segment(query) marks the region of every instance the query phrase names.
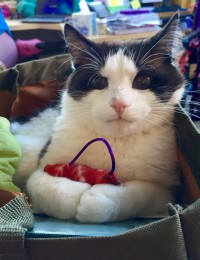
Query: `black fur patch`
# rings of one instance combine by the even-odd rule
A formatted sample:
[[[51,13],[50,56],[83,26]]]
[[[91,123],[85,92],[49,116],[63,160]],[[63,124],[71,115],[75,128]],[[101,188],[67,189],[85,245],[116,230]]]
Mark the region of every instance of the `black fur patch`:
[[[21,124],[23,124],[27,123],[33,118],[37,117],[44,109],[36,109],[34,112],[28,115],[24,116],[19,116],[12,120],[10,121],[13,122],[17,122]]]
[[[38,165],[39,165],[42,159],[47,151],[48,148],[51,142],[51,138],[50,138],[40,152],[38,159]]]
[[[72,57],[75,69],[68,81],[68,94],[73,97],[74,100],[79,100],[93,90],[100,90],[107,87],[108,80],[101,75],[101,70],[104,66],[108,57],[116,54],[119,50],[123,50],[124,55],[131,59],[138,69],[140,74],[151,78],[151,83],[148,88],[150,91],[154,92],[160,101],[165,102],[169,100],[176,89],[180,87],[184,83],[184,78],[180,71],[173,64],[173,52],[174,42],[177,36],[178,14],[176,13],[167,26],[154,36],[151,38],[146,40],[116,43],[95,43],[85,38],[71,26],[67,25],[66,36],[68,43],[68,49]],[[136,87],[133,80],[133,88]]]
[[[109,55],[113,55],[117,53],[122,46],[120,45],[105,43],[95,44],[97,43],[93,43],[92,47],[86,52],[81,53],[78,55],[83,55],[83,57],[77,56],[74,62],[75,70],[69,78],[68,83],[68,92],[75,100],[79,100],[93,90],[100,90],[105,88],[108,86],[108,82],[106,78],[101,75],[101,70],[105,65],[107,59]]]
[[[39,114],[46,110],[47,109],[51,108],[53,109],[57,109],[55,110],[59,111],[59,106],[58,106],[60,102],[60,98],[57,99],[59,100],[57,100],[46,107],[42,108],[36,108],[32,113],[25,116],[19,116],[14,119],[11,120],[11,124],[13,122],[17,122],[21,124],[23,124],[27,123],[32,119],[39,116]]]

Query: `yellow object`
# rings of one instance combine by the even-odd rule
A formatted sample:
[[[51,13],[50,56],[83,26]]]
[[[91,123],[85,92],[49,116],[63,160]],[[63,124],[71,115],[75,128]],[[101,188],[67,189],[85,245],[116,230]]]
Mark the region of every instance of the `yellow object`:
[[[132,0],[130,3],[132,8],[135,9],[141,8],[141,5],[139,0]]]
[[[115,7],[124,6],[125,5],[125,1],[123,0],[105,0],[106,6],[109,7]]]
[[[188,8],[195,3],[195,0],[173,0],[172,2],[173,4],[177,4],[181,6],[183,8]]]
[[[110,7],[114,7],[119,5],[119,1],[117,0],[111,0],[109,1],[110,3]]]

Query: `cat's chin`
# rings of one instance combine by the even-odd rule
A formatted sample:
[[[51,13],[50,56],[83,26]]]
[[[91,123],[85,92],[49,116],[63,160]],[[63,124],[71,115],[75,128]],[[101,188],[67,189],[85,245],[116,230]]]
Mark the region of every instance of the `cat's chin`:
[[[107,123],[111,123],[122,124],[128,124],[136,122],[134,121],[136,120],[131,120],[120,118],[116,119],[110,119],[106,120]]]
[[[112,137],[123,137],[137,133],[141,131],[141,127],[139,126],[137,122],[129,120],[121,119],[116,119],[114,120],[108,120],[100,123],[102,124],[95,129],[98,129],[99,134],[102,135]]]

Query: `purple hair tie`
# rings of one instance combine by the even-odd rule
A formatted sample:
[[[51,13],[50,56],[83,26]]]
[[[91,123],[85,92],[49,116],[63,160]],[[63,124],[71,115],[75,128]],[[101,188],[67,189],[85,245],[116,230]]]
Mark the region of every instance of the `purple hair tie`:
[[[106,146],[109,152],[111,159],[112,164],[111,171],[109,173],[110,176],[112,176],[115,170],[115,159],[114,154],[110,145],[107,140],[106,140],[103,138],[96,138],[90,141],[85,145],[84,146],[80,151],[69,164],[69,166],[70,166],[76,162],[76,161],[80,156],[88,147],[89,146],[93,143],[97,141],[102,141]]]

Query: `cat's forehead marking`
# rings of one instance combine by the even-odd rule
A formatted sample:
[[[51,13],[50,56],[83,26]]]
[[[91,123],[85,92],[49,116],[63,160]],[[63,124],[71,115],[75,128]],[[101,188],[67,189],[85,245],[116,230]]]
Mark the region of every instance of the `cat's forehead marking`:
[[[101,71],[102,75],[109,78],[115,77],[115,79],[119,78],[120,79],[125,76],[129,76],[130,78],[134,78],[137,73],[137,68],[132,58],[133,57],[127,57],[127,55],[124,55],[124,50],[122,49],[121,48],[118,52],[112,55],[109,55],[106,61],[104,66]]]

